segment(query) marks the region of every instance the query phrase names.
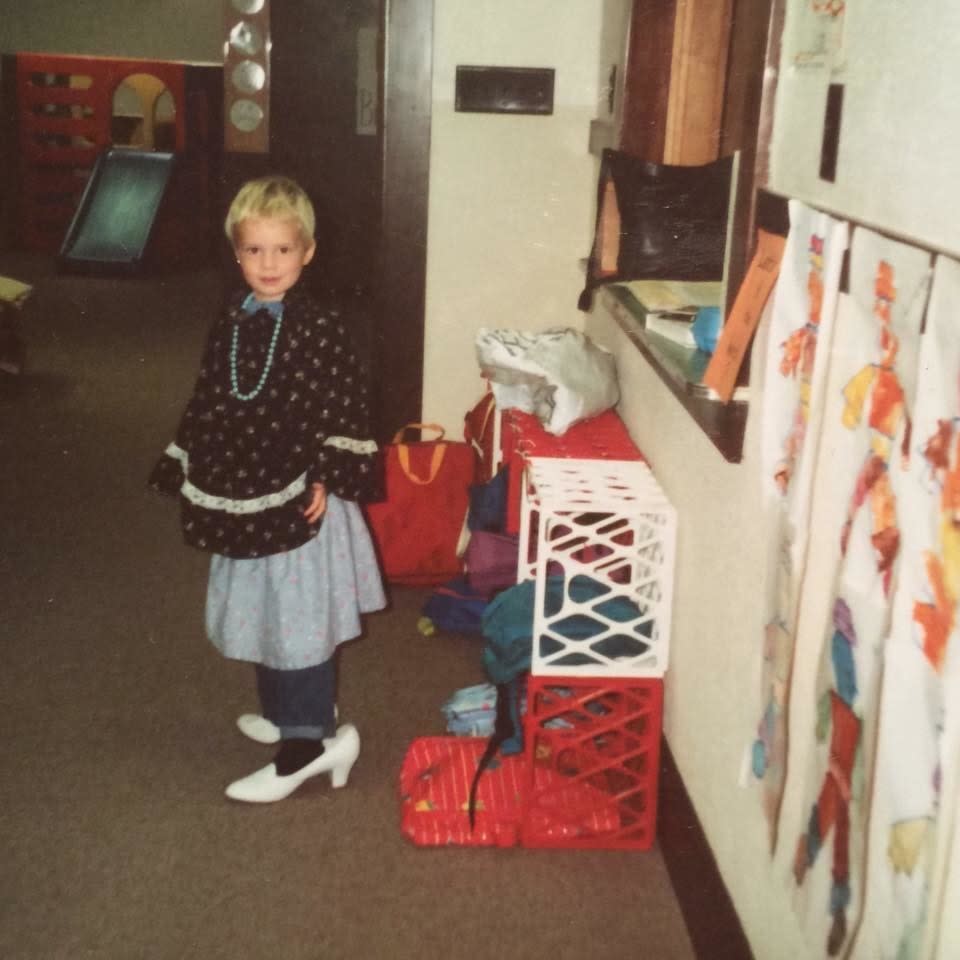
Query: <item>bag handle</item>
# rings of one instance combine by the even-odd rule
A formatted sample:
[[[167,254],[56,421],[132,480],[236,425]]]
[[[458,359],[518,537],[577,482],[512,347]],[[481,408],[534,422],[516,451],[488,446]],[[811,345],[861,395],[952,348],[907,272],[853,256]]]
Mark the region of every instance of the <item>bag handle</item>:
[[[398,458],[401,468],[408,479],[415,484],[423,486],[431,484],[435,479],[442,465],[446,451],[446,445],[438,443],[445,434],[444,428],[436,424],[411,423],[400,429],[395,436],[393,442],[398,446]],[[416,476],[411,470],[409,446],[402,442],[404,434],[409,429],[431,430],[437,431],[438,435],[435,440],[436,445],[432,454],[427,477],[423,478]]]
[[[496,408],[496,400],[494,395],[491,391],[486,395],[489,399],[479,433],[479,438],[482,439],[485,434],[490,423],[491,418]]]
[[[429,430],[436,431],[437,435],[433,440],[437,441],[441,440],[445,434],[444,428],[438,424],[428,423],[409,423],[397,431],[393,439],[394,444],[401,444],[407,430]]]

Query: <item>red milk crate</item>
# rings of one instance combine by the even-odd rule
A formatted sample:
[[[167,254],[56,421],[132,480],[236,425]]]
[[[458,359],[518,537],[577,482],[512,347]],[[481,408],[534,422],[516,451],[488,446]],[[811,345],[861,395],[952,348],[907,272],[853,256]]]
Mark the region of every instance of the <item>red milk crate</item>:
[[[655,840],[663,692],[663,679],[533,676],[528,677],[527,704],[524,726],[527,785],[524,791],[520,839],[523,847],[634,849],[649,849]]]

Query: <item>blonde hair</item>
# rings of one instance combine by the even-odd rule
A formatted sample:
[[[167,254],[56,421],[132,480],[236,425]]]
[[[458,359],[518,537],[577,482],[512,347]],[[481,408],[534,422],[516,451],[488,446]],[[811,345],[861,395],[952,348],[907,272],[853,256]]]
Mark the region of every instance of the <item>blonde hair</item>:
[[[312,204],[304,190],[294,181],[286,177],[271,175],[249,181],[241,187],[230,206],[224,224],[227,237],[232,244],[236,242],[236,229],[243,220],[253,218],[265,218],[295,220],[299,223],[304,243],[308,245],[313,242],[315,227],[315,214]]]

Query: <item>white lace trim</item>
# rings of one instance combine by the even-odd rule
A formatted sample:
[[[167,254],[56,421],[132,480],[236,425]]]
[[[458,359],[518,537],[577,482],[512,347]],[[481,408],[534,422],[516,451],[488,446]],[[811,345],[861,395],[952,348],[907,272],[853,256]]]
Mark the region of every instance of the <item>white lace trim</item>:
[[[235,499],[208,494],[196,487],[188,480],[184,481],[181,492],[192,504],[211,510],[217,510],[236,515],[248,515],[284,505],[303,493],[306,488],[306,473],[303,473],[283,490],[263,496],[249,499]]]
[[[307,488],[307,475],[305,471],[283,490],[263,496],[249,499],[236,499],[212,495],[203,491],[185,478],[180,491],[187,500],[196,505],[211,510],[217,510],[236,515],[246,515],[281,506],[301,495]],[[333,436],[326,439],[325,445],[359,454],[376,453],[378,444],[372,440],[360,440],[339,436]],[[174,443],[170,443],[165,451],[167,455],[179,461],[186,475],[189,459],[187,452]]]
[[[179,461],[185,470],[188,462],[188,455],[186,451],[181,448],[175,443],[171,442],[165,450],[165,454]]]
[[[236,515],[247,515],[257,513],[266,509],[282,506],[305,492],[307,474],[303,473],[283,490],[259,497],[247,499],[237,499],[212,495],[203,491],[185,478],[180,491],[187,500],[196,505],[211,510],[217,510]],[[167,455],[179,461],[186,473],[188,466],[188,453],[172,442],[165,451]]]
[[[378,448],[376,442],[372,440],[361,440],[340,436],[330,436],[324,441],[324,445],[358,454],[371,454],[376,452]]]

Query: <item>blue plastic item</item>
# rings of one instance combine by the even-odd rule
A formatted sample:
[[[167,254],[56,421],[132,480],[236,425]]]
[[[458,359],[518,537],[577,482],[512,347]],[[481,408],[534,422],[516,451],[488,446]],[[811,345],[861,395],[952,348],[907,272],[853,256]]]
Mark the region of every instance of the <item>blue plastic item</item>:
[[[99,155],[60,250],[60,265],[83,269],[136,269],[143,263],[159,212],[170,182],[175,161],[175,154],[112,148]]]
[[[692,325],[692,331],[697,348],[708,354],[712,354],[715,350],[722,324],[722,313],[719,306],[699,307]]]

